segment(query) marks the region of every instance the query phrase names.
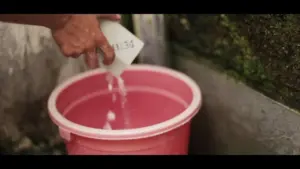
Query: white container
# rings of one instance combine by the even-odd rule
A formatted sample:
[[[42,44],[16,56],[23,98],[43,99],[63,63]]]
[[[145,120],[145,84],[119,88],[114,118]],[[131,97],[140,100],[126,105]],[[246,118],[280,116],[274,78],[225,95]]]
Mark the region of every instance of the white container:
[[[99,55],[100,59],[99,60],[101,68],[104,68],[111,72],[114,76],[118,76],[122,74],[122,73],[134,60],[142,49],[144,45],[144,43],[124,27],[119,23],[118,22],[110,21],[101,21],[100,26],[101,29],[103,33],[112,47],[114,48],[115,52],[115,59],[111,65],[104,65],[102,61],[103,61],[103,56]]]

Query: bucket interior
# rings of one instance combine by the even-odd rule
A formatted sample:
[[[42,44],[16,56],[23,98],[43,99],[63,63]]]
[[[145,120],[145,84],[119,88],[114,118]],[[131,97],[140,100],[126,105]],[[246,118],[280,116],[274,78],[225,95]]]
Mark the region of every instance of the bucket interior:
[[[106,73],[101,73],[94,75],[85,77],[73,83],[61,91],[58,96],[56,102],[56,106],[58,110],[65,118],[74,123],[88,127],[100,129],[103,129],[107,120],[107,115],[109,111],[114,112],[116,119],[110,122],[110,125],[113,130],[131,129],[145,127],[157,124],[173,118],[183,112],[193,100],[193,93],[189,86],[182,80],[166,73],[156,71],[144,70],[127,70],[122,75],[127,91],[125,107],[122,107],[122,97],[119,92],[116,77],[113,81],[113,90],[112,92],[108,90],[108,84],[106,80]],[[116,96],[112,96],[114,92]]]

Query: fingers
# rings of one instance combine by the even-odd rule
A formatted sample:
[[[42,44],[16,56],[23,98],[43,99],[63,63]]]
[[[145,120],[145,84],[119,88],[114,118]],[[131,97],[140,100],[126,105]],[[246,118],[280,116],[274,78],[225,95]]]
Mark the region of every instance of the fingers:
[[[104,58],[103,63],[106,65],[108,65],[112,63],[114,59],[115,55],[114,50],[111,46],[102,32],[100,31],[96,36],[95,38],[96,44],[97,47],[100,48],[104,55]]]
[[[116,21],[121,20],[121,15],[119,14],[98,14],[97,17],[101,19],[116,20]]]
[[[103,63],[106,65],[108,65],[112,63],[114,59],[115,55],[114,50],[109,43],[104,35],[100,29],[100,32],[96,35],[95,39],[96,43],[96,47],[100,48],[103,53],[104,57]],[[121,15],[119,14],[98,14],[97,16],[101,19],[103,19],[116,20],[116,21],[121,19]]]
[[[80,56],[82,52],[82,49],[76,48],[71,47],[66,45],[67,46],[62,46],[62,47],[61,49],[63,54],[67,57],[69,57],[76,58]]]
[[[96,54],[95,50],[93,50],[86,52],[86,53],[84,57],[85,62],[88,66],[88,67],[92,69],[97,68],[99,67],[98,58]]]
[[[82,54],[84,47],[83,45],[79,44],[73,45],[75,44],[71,42],[78,42],[78,40],[73,36],[68,35],[70,34],[62,34],[59,32],[55,34],[54,33],[53,37],[56,41],[59,46],[60,46],[61,52],[62,52],[64,56],[69,57],[76,58],[80,56]]]
[[[53,31],[53,36],[56,41],[60,47],[63,54],[68,57],[77,57],[84,53],[86,54],[84,58],[87,65],[91,68],[96,68],[99,66],[98,57],[96,54],[95,49],[100,49],[103,53],[104,58],[103,63],[107,65],[111,64],[114,60],[115,54],[113,49],[104,35],[100,29],[98,19],[93,15],[80,15],[72,17],[74,18],[68,22],[64,27]],[[118,14],[102,14],[98,15],[101,19],[120,20],[121,16]]]

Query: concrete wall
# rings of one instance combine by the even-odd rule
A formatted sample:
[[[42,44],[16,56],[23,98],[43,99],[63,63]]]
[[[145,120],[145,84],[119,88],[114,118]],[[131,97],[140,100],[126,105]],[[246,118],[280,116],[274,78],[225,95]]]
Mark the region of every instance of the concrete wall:
[[[178,64],[178,68],[194,79],[200,86],[203,94],[204,102],[202,109],[193,121],[190,150],[192,154],[300,154],[300,117],[298,113],[278,103],[243,84],[238,82],[221,72],[216,70],[212,64],[205,60],[199,61],[193,60],[188,57],[179,57]]]
[[[82,60],[67,59],[62,56],[53,40],[49,30],[41,27],[2,23],[0,21],[0,82],[1,86],[0,91],[0,153],[7,153],[18,152],[40,153],[45,150],[60,144],[60,140],[57,134],[56,127],[52,125],[48,117],[46,109],[46,102],[49,94],[58,82],[85,69]],[[56,151],[54,147],[53,153],[60,153],[61,149]]]

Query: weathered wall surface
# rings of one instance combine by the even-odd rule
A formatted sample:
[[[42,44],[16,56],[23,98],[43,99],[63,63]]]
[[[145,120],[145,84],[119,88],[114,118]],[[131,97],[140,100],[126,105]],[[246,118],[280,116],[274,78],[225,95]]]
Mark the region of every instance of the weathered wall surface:
[[[2,23],[0,21],[0,82],[1,86],[0,91],[0,153],[52,153],[57,154],[62,153],[63,148],[55,126],[52,123],[47,115],[46,104],[48,96],[58,82],[69,76],[84,70],[84,63],[80,60],[68,60],[62,56],[53,40],[49,30],[41,27]]]
[[[179,57],[178,68],[194,79],[200,85],[203,96],[203,106],[201,110],[193,120],[192,127],[192,132],[190,148],[191,154],[280,154],[291,155],[300,153],[300,137],[299,133],[300,123],[300,117],[298,113],[250,88],[246,85],[231,78],[213,68],[214,66],[205,60],[197,61],[186,56]]]
[[[200,14],[179,14],[177,15],[170,15],[168,24],[170,32],[170,38],[171,44],[176,44],[182,46],[191,50],[199,56],[204,56],[220,66],[228,73],[245,82],[250,86],[272,98],[289,106],[300,110],[300,71],[300,48],[299,43],[300,39],[299,32],[300,14],[273,14],[251,15],[244,15],[210,14],[206,15]]]

